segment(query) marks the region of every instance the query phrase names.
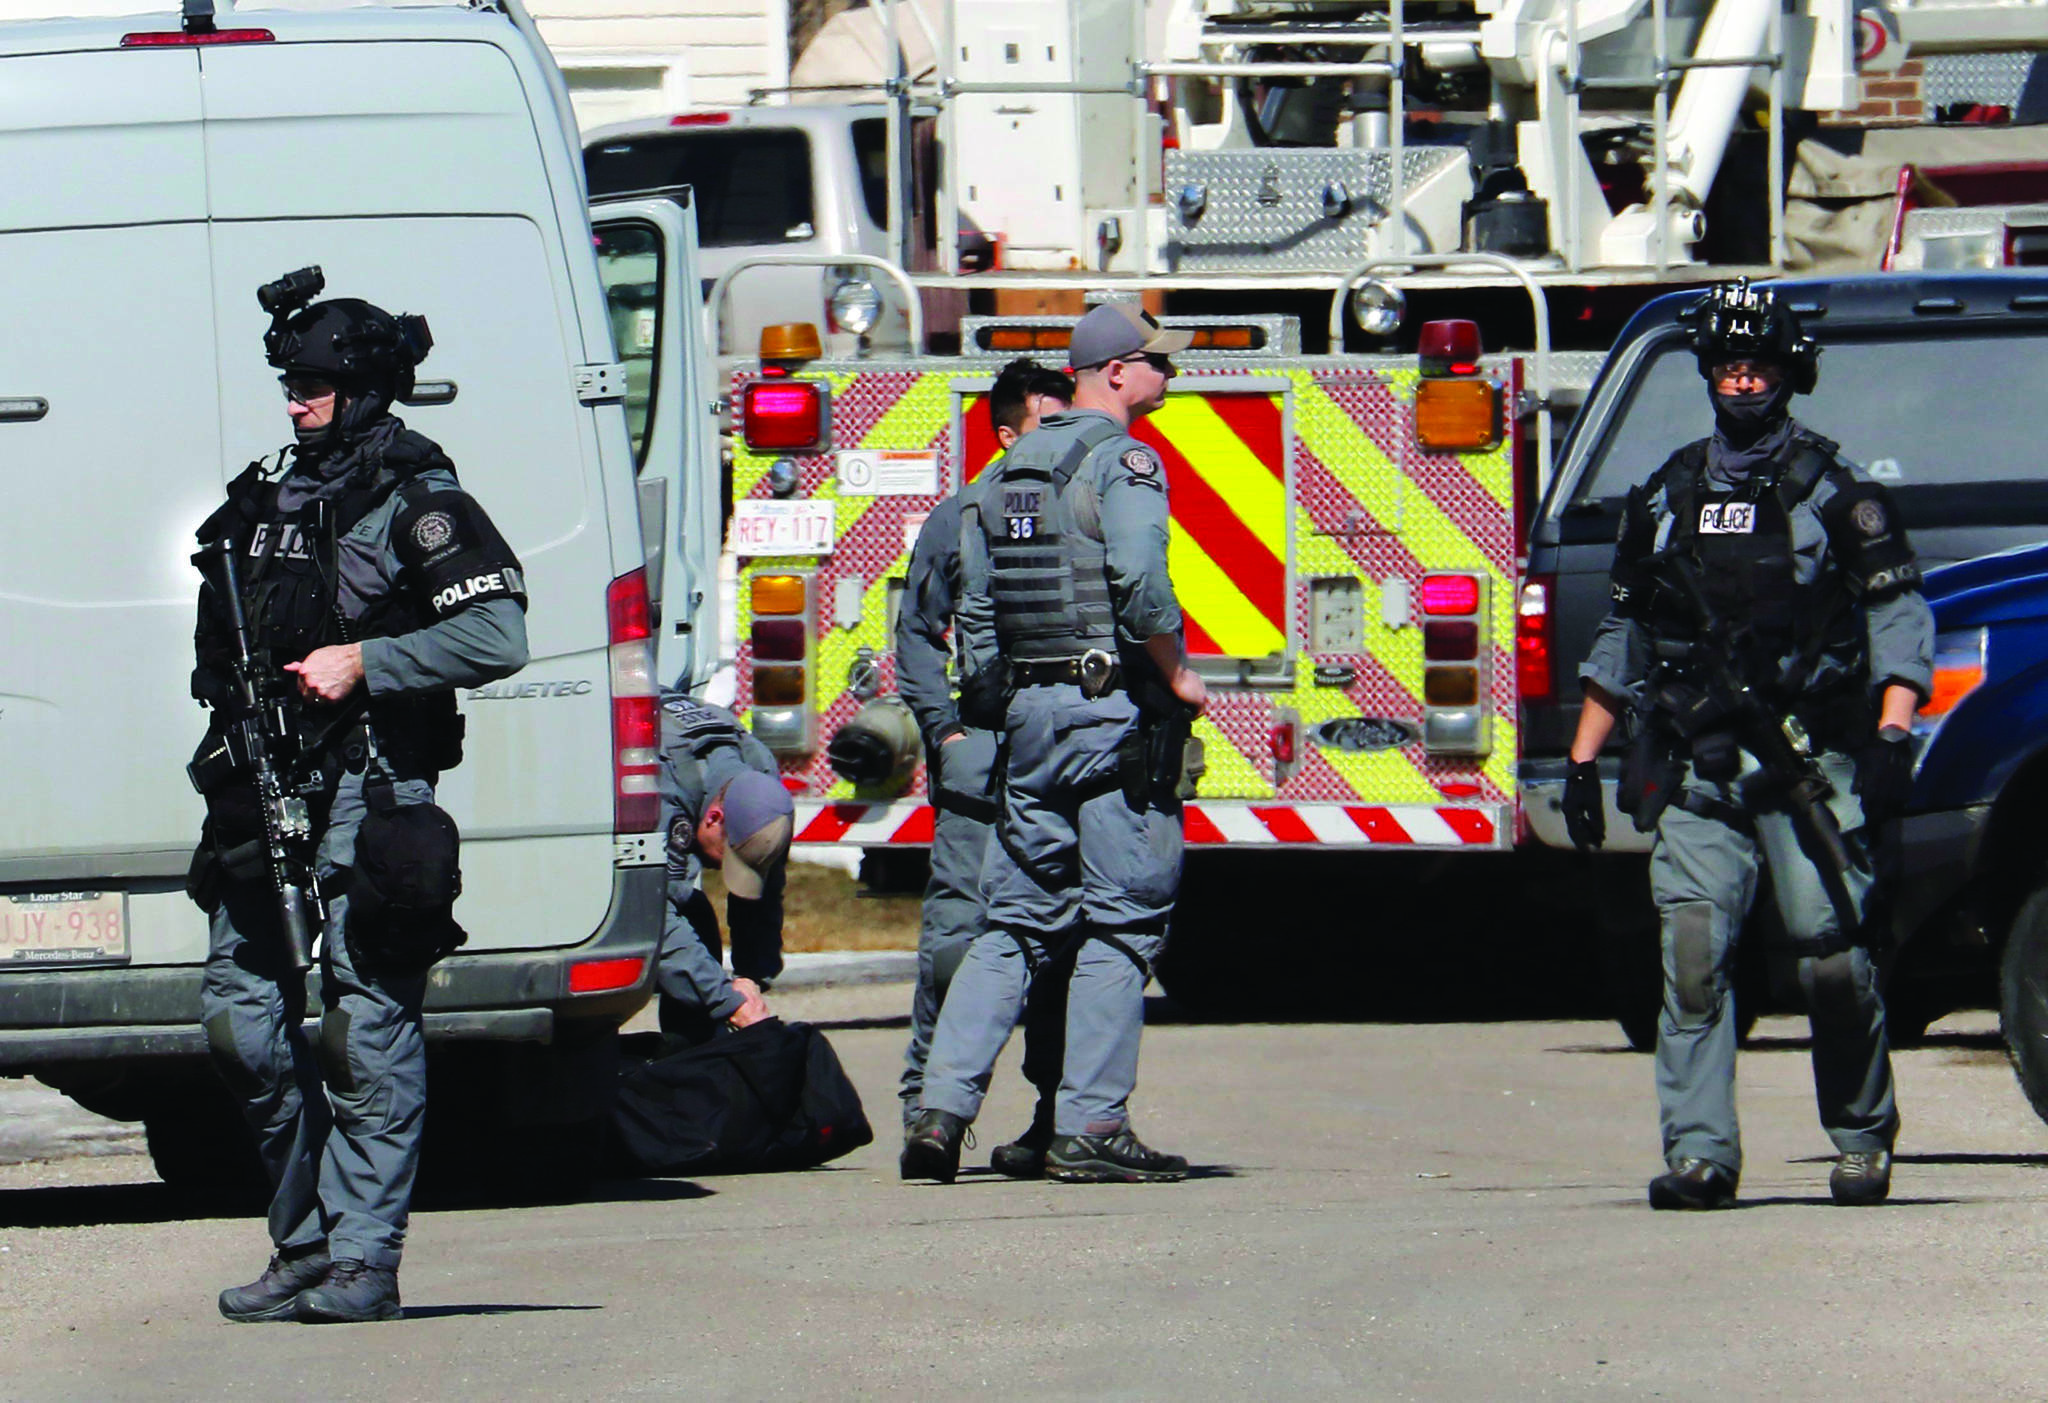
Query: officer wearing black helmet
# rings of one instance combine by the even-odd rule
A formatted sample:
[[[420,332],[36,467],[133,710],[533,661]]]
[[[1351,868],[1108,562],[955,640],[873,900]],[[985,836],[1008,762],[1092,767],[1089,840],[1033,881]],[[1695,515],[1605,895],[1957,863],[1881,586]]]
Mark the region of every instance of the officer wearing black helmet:
[[[419,1149],[427,1083],[420,1011],[430,965],[464,939],[450,912],[459,887],[454,826],[431,801],[439,773],[459,762],[462,728],[452,691],[513,674],[527,659],[524,588],[518,561],[439,447],[391,413],[432,342],[424,321],[350,298],[309,303],[325,284],[316,268],[267,284],[258,298],[272,317],[265,355],[278,372],[296,441],[273,464],[254,463],[230,484],[226,502],[198,531],[202,545],[223,543],[234,564],[255,672],[271,679],[291,744],[270,746],[310,824],[304,838],[318,889],[321,1018],[316,1043],[303,1036],[306,986],[284,933],[265,852],[264,812],[247,759],[228,741],[251,718],[239,681],[235,619],[220,575],[209,574],[199,597],[193,694],[212,711],[192,772],[209,812],[189,885],[211,922],[211,950],[202,985],[203,1026],[217,1069],[243,1104],[275,1191],[267,1220],[275,1254],[255,1282],[222,1292],[219,1309],[232,1321],[393,1319],[401,1311],[397,1279]]]
[[[1745,281],[1712,289],[1694,310],[1693,345],[1713,402],[1716,433],[1682,448],[1628,497],[1613,568],[1613,606],[1581,671],[1586,696],[1572,750],[1563,809],[1574,843],[1589,849],[1605,841],[1605,820],[1596,757],[1625,713],[1633,723],[1621,797],[1640,830],[1656,832],[1649,877],[1660,916],[1666,988],[1655,1065],[1667,1170],[1648,1186],[1653,1208],[1706,1209],[1732,1205],[1742,1165],[1733,1094],[1737,1029],[1730,994],[1735,945],[1766,869],[1788,943],[1773,952],[1773,976],[1798,987],[1810,1014],[1819,1118],[1840,1154],[1829,1184],[1837,1204],[1879,1204],[1888,1194],[1898,1119],[1882,1008],[1871,951],[1872,846],[1882,825],[1903,810],[1912,778],[1911,718],[1931,687],[1933,626],[1911,545],[1886,492],[1840,457],[1837,445],[1791,418],[1787,403],[1816,384],[1818,348],[1780,297]]]

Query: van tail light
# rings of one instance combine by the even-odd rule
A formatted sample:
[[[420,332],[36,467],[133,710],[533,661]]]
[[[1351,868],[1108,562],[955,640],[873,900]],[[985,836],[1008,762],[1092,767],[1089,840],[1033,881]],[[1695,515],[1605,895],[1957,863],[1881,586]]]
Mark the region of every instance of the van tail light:
[[[570,966],[568,974],[569,993],[575,995],[608,992],[631,988],[639,983],[646,967],[645,957],[625,957],[578,961]]]
[[[1555,585],[1553,576],[1533,576],[1524,584],[1519,594],[1516,621],[1516,661],[1517,689],[1522,701],[1547,702],[1555,695],[1552,603]]]
[[[1423,617],[1423,740],[1427,752],[1481,756],[1491,749],[1484,682],[1487,651],[1486,577],[1468,572],[1425,575],[1418,590]]]
[[[607,588],[609,678],[613,717],[614,831],[620,833],[652,832],[659,824],[659,689],[654,674],[654,645],[644,569],[636,569],[613,580]]]
[[[823,381],[779,377],[746,384],[741,393],[741,428],[748,449],[759,451],[806,452],[824,448],[829,430],[829,389]]]
[[[187,32],[175,31],[153,31],[133,32],[123,35],[119,46],[124,49],[209,46],[216,45],[275,42],[275,35],[271,30],[259,28],[237,28]]]
[[[816,716],[814,678],[816,636],[813,591],[815,576],[806,572],[759,573],[748,580],[749,626],[752,696],[750,723],[757,738],[777,755],[809,755],[816,750]]]

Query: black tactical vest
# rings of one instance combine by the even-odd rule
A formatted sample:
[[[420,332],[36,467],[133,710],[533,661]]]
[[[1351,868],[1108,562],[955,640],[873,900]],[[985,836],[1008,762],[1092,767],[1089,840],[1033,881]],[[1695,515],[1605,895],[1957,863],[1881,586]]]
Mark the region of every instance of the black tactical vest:
[[[1013,660],[1071,659],[1091,649],[1115,650],[1116,630],[1096,493],[1076,475],[1091,449],[1123,432],[1112,421],[1092,416],[1076,423],[1047,425],[1023,437],[991,470],[979,488],[979,517],[988,546],[989,590],[1000,652]]]

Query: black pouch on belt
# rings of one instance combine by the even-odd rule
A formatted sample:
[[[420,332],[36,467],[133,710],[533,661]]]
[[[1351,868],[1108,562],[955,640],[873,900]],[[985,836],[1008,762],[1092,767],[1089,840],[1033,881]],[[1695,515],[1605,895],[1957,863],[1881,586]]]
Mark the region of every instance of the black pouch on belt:
[[[1655,725],[1639,723],[1624,755],[1617,798],[1620,809],[1631,815],[1633,825],[1640,834],[1654,831],[1663,812],[1677,797],[1683,781],[1684,767],[1665,732]]]
[[[373,797],[356,837],[354,866],[348,881],[347,937],[352,954],[385,974],[420,973],[467,941],[466,933],[452,917],[452,905],[461,892],[458,827],[446,812],[435,804],[395,805],[386,785],[382,801]]]

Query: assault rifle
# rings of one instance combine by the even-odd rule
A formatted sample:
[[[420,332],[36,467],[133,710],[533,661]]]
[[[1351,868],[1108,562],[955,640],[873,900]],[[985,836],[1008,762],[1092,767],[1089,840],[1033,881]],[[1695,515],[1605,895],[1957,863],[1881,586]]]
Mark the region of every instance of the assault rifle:
[[[1844,938],[1854,938],[1863,920],[1847,881],[1852,872],[1868,879],[1874,868],[1861,843],[1843,832],[1827,802],[1835,790],[1815,759],[1807,733],[1797,718],[1769,704],[1734,665],[1733,652],[1739,627],[1725,624],[1708,601],[1694,562],[1673,554],[1663,561],[1663,573],[1677,582],[1679,594],[1699,625],[1688,656],[1708,694],[1708,706],[1719,714],[1715,724],[1727,726],[1740,746],[1754,756],[1784,802],[1802,851],[1816,866]]]
[[[312,965],[308,908],[318,906],[317,880],[311,865],[312,823],[306,798],[292,791],[286,777],[301,750],[289,698],[278,678],[259,667],[253,655],[232,541],[225,539],[204,545],[191,559],[225,599],[236,655],[231,667],[237,693],[236,715],[227,719],[223,737],[236,768],[252,778],[262,820],[266,862],[276,894],[285,944],[294,969],[302,972]]]

